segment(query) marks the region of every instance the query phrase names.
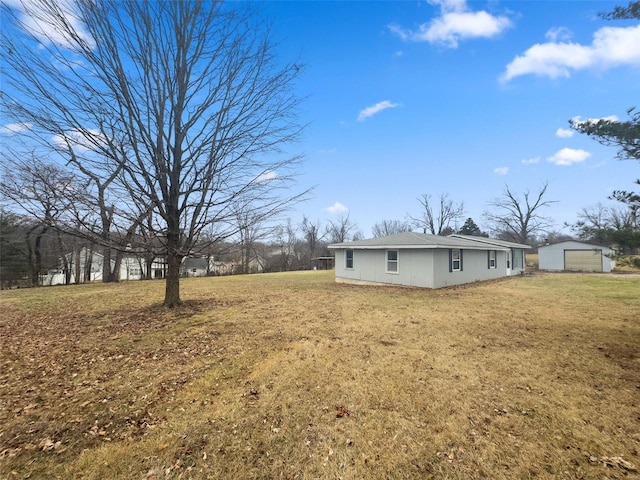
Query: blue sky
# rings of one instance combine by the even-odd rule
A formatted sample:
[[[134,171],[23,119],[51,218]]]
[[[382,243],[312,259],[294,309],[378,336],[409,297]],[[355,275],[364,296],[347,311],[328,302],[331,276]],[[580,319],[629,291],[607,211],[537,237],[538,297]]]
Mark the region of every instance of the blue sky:
[[[600,118],[614,115],[625,120],[627,108],[640,105],[640,26],[637,21],[606,21],[597,16],[627,2],[567,1],[494,1],[469,2],[455,1],[315,2],[263,2],[264,11],[273,18],[284,57],[299,56],[306,69],[299,86],[300,93],[308,96],[301,119],[310,123],[299,148],[307,155],[299,186],[316,185],[313,197],[291,214],[295,222],[304,214],[324,224],[347,212],[367,238],[373,225],[384,219],[405,219],[407,214],[419,215],[418,197],[426,193],[437,197],[444,191],[455,201],[464,202],[466,213],[482,226],[482,215],[490,201],[500,196],[507,183],[513,192],[535,191],[548,180],[548,199],[558,201],[544,212],[556,220],[556,230],[562,230],[564,222],[574,222],[579,209],[604,202],[613,189],[633,189],[632,181],[640,176],[639,163],[614,159],[616,151],[568,129],[571,117]]]
[[[347,213],[367,238],[374,224],[383,220],[401,220],[421,214],[417,198],[427,193],[436,198],[445,192],[455,202],[464,202],[466,215],[483,227],[482,215],[508,184],[512,192],[537,191],[545,182],[549,183],[547,199],[558,201],[543,212],[556,220],[555,230],[563,230],[564,222],[574,222],[580,209],[604,202],[614,189],[633,189],[633,181],[640,177],[639,162],[615,160],[616,151],[569,129],[569,119],[615,117],[626,119],[627,108],[640,105],[640,25],[638,21],[609,21],[598,18],[598,12],[607,12],[628,1],[496,1],[432,0],[424,1],[297,1],[259,2],[264,14],[272,19],[283,61],[299,58],[304,73],[298,85],[299,95],[307,97],[299,120],[309,125],[301,142],[292,148],[306,154],[298,185],[300,189],[316,186],[311,198],[290,213],[294,224],[304,215],[323,224]],[[0,122],[0,132],[5,139],[16,133],[17,127]]]

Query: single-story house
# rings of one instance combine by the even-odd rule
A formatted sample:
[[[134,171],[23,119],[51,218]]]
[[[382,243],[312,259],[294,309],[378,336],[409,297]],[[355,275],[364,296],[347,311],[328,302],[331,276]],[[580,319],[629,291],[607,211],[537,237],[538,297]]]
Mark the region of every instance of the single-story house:
[[[615,267],[615,260],[612,258],[615,252],[612,248],[604,246],[597,245],[576,241],[566,241],[538,247],[539,270],[566,271],[601,272],[611,272]]]
[[[181,269],[181,275],[185,277],[202,277],[207,276],[209,268],[209,259],[202,257],[185,257],[182,262]]]
[[[411,232],[405,232],[400,234],[357,241],[333,244],[329,245],[329,249],[335,252],[335,277],[337,282],[404,285],[427,288],[436,288],[504,277],[524,272],[524,250],[531,246],[478,237],[466,236],[440,236]]]

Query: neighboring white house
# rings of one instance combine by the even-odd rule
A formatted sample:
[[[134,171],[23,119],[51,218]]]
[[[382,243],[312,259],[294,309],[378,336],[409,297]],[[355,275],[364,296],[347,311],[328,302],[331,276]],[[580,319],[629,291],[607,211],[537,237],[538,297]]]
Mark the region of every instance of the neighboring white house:
[[[83,247],[79,252],[66,255],[66,263],[69,269],[69,280],[70,284],[102,281],[103,273],[104,257],[102,253]],[[123,281],[132,280],[138,280],[145,278],[146,262],[142,257],[127,253],[121,259],[119,274],[119,279]],[[40,277],[42,286],[62,285],[66,284],[66,274],[62,266],[58,269],[50,270],[47,274]],[[166,263],[158,257],[151,265],[153,278],[163,278],[166,270]],[[115,268],[115,260],[111,258],[111,268]],[[76,273],[80,274],[80,282],[76,282]]]
[[[209,265],[210,263],[208,259],[203,257],[185,257],[182,262],[181,271],[181,275],[184,277],[203,277],[208,275],[209,269]]]
[[[364,240],[328,245],[335,253],[335,277],[337,282],[404,285],[428,288],[436,288],[504,277],[524,272],[524,250],[531,247],[526,245],[489,239],[482,237],[460,236],[440,236],[409,232],[401,234]]]
[[[539,270],[570,271],[599,272],[611,272],[615,267],[615,261],[612,257],[615,251],[609,247],[591,244],[575,241],[566,241],[538,247]]]

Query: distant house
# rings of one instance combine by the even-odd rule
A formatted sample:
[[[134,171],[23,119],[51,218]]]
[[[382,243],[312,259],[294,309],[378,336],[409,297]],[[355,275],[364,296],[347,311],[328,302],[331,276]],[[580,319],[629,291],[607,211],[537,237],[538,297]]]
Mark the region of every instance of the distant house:
[[[103,280],[104,255],[99,251],[83,248],[77,252],[67,254],[58,269],[53,269],[40,277],[41,285],[48,286],[59,285],[80,283],[99,282]],[[118,276],[121,281],[146,279],[146,260],[132,253],[127,253],[122,256]],[[152,278],[164,278],[166,270],[166,262],[160,258],[155,258],[151,265]],[[115,253],[110,260],[111,269],[115,269]]]
[[[427,288],[436,288],[504,277],[524,273],[524,251],[530,247],[526,245],[479,237],[455,235],[446,237],[412,232],[405,232],[400,234],[377,238],[329,245],[329,249],[335,252],[335,277],[337,282],[403,285]]]
[[[575,241],[566,241],[538,247],[539,270],[563,271],[604,272],[611,272],[615,267],[615,261],[612,257],[615,252],[612,248],[608,247]]]
[[[207,275],[209,270],[209,259],[202,257],[187,257],[183,259],[181,268],[181,272],[182,276],[187,277],[202,277]]]

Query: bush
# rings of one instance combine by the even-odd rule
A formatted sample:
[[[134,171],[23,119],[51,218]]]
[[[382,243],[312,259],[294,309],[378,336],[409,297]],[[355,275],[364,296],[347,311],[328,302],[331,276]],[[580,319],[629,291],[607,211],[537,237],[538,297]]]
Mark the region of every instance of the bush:
[[[616,270],[621,271],[633,271],[640,270],[640,256],[636,255],[623,255],[625,256],[620,256],[616,258]]]

